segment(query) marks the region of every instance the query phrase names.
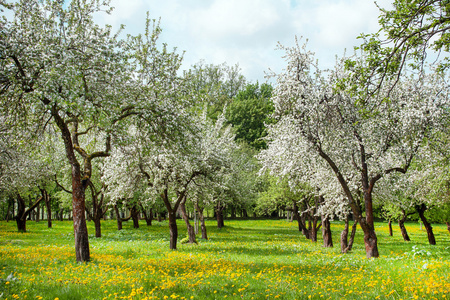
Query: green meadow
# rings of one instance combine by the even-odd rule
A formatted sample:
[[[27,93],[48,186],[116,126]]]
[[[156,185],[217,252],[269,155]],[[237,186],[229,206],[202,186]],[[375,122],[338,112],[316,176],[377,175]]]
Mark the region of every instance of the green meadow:
[[[70,221],[54,222],[53,228],[48,229],[45,222],[27,221],[27,233],[17,233],[15,222],[0,222],[0,299],[214,299],[450,299],[450,235],[444,225],[433,225],[438,245],[432,246],[428,245],[426,233],[418,223],[406,223],[412,242],[404,242],[398,229],[394,226],[394,237],[389,236],[387,223],[376,223],[376,229],[381,256],[377,259],[366,259],[361,230],[358,229],[353,250],[347,254],[340,254],[339,236],[344,224],[340,222],[332,222],[334,248],[323,248],[321,240],[314,244],[302,236],[295,222],[291,223],[284,220],[226,220],[224,228],[218,230],[213,219],[206,223],[210,240],[198,240],[198,245],[178,244],[178,251],[169,251],[169,231],[167,222],[154,222],[153,226],[147,226],[142,222],[139,229],[134,229],[131,222],[125,223],[122,231],[116,231],[116,221],[102,221],[103,238],[95,238],[93,223],[88,223],[92,261],[88,263],[76,263],[75,258],[72,225]],[[185,237],[186,228],[179,219],[179,241]]]

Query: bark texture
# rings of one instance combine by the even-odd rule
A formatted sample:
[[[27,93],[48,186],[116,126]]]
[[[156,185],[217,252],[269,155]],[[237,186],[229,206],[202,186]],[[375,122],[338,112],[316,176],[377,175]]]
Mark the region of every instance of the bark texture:
[[[224,219],[223,212],[224,208],[219,201],[216,206],[216,214],[217,226],[219,229],[224,227]]]
[[[389,236],[393,236],[392,222],[390,219],[388,222],[389,232]]]
[[[404,224],[406,220],[407,216],[407,215],[404,209],[402,209],[402,214],[398,221],[399,226],[402,236],[405,242],[406,241],[410,241],[410,238],[407,232],[406,228]]]
[[[350,236],[350,239],[348,239],[349,227],[349,219],[347,218],[346,217],[344,230],[341,233],[341,237],[340,241],[341,247],[341,253],[347,253],[352,250],[353,243],[356,232],[357,226],[357,221],[354,222]]]
[[[424,226],[427,232],[428,240],[430,245],[436,245],[436,242],[432,227],[431,225],[426,218],[424,214],[427,208],[425,204],[420,204],[422,205],[418,205],[415,207]]]
[[[207,235],[207,231],[205,222],[204,213],[203,215],[204,208],[200,208],[200,207],[196,201],[194,204],[200,220],[201,228],[202,237],[201,238],[206,240],[208,239]]]
[[[180,209],[183,220],[184,220],[187,227],[189,242],[191,244],[197,244],[196,238],[195,231],[194,227],[190,224],[188,215],[186,209],[185,202],[186,204],[186,196],[183,201],[181,201],[180,205]]]
[[[26,205],[24,200],[19,193],[16,195],[18,204],[17,210],[17,214],[15,217],[16,222],[18,229],[19,232],[26,232],[26,224],[27,218],[29,215],[39,203],[43,200],[42,196],[36,200],[34,204],[30,205],[31,206],[27,209],[26,210]]]
[[[328,216],[322,215],[322,233],[323,237],[324,247],[333,247],[332,236],[331,228],[331,224],[330,220]]]

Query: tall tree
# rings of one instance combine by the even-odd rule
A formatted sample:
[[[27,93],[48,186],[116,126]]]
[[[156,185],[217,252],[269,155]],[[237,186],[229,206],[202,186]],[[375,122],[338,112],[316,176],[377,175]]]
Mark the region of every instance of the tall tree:
[[[272,92],[272,86],[266,83],[261,85],[257,84],[247,84],[233,99],[233,100],[227,108],[226,113],[227,121],[235,127],[236,135],[236,141],[239,142],[243,141],[247,143],[252,147],[258,150],[262,148],[266,148],[266,143],[262,138],[267,134],[265,125],[274,122],[270,117],[273,111],[273,104],[270,99]]]
[[[287,69],[278,75],[273,100],[275,107],[275,114],[282,122],[272,129],[270,136],[272,140],[283,139],[293,139],[289,134],[296,136],[307,150],[322,159],[338,181],[363,231],[367,258],[379,256],[374,222],[372,192],[376,183],[385,175],[394,172],[406,172],[428,132],[439,119],[443,106],[448,105],[448,92],[445,78],[439,73],[428,75],[422,73],[418,76],[405,78],[392,89],[392,85],[386,85],[376,97],[366,97],[366,90],[353,83],[360,74],[349,71],[347,58],[337,62],[335,69],[326,74],[316,66],[313,54],[298,45],[290,48],[281,47],[286,51]],[[365,212],[364,216],[358,204],[360,194],[352,192],[352,186],[357,186],[362,195]],[[366,64],[365,58],[356,58],[356,64]],[[281,149],[272,149],[268,150],[276,151]]]
[[[131,37],[126,41],[119,40],[109,26],[102,28],[94,22],[94,14],[101,11],[110,11],[107,1],[91,0],[74,0],[67,4],[60,1],[22,0],[9,5],[14,17],[2,24],[0,49],[1,99],[2,113],[9,116],[16,123],[32,115],[38,115],[43,127],[50,118],[59,130],[63,141],[67,159],[71,167],[72,179],[73,216],[75,237],[76,261],[90,261],[90,254],[85,215],[85,192],[92,174],[92,160],[109,155],[111,144],[111,134],[120,132],[119,122],[130,116],[135,116],[146,121],[147,126],[162,135],[173,130],[176,126],[166,124],[180,115],[173,112],[178,106],[168,104],[171,95],[177,92],[177,80],[173,80],[180,65],[181,57],[164,47],[160,51],[157,42],[161,30],[158,23],[147,22],[144,36]],[[94,132],[102,143],[102,148],[89,149],[82,139],[87,135]]]

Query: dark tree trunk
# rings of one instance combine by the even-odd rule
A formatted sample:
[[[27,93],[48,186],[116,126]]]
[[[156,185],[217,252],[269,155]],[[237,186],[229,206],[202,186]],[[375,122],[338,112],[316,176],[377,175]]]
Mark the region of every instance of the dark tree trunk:
[[[25,207],[25,203],[22,197],[18,194],[17,197],[18,206],[17,209],[17,214],[15,217],[19,233],[20,232],[26,232],[26,224]]]
[[[301,231],[304,236],[308,239],[310,239],[310,235],[308,230],[306,227],[305,217],[304,215],[299,213],[299,209],[296,201],[293,201],[293,212],[296,219],[297,219],[299,231]]]
[[[402,213],[402,215],[399,219],[398,221],[399,227],[401,231],[402,236],[405,242],[406,241],[410,241],[410,239],[406,229],[404,225],[405,221],[406,221],[407,215],[404,209],[401,209]]]
[[[139,212],[136,206],[135,205],[131,208],[130,213],[131,217],[133,221],[133,225],[135,229],[139,228]]]
[[[361,220],[359,221],[364,233],[364,240],[366,253],[366,257],[369,258],[375,257],[375,258],[379,257],[379,253],[378,249],[376,231],[375,233],[374,225],[373,206],[371,190],[370,192],[368,184],[364,189],[364,201],[366,216],[366,218],[361,217]]]
[[[168,197],[168,188],[164,189],[162,193],[161,192],[161,197],[165,205],[168,212],[169,219],[170,239],[170,249],[172,250],[176,250],[177,241],[178,235],[178,230],[176,220],[176,213],[186,193],[187,183],[185,187],[185,190],[177,194],[177,198],[176,201],[173,206]]]
[[[16,218],[16,221],[19,233],[20,232],[26,232],[26,219]]]
[[[14,216],[14,200],[10,198],[8,198],[8,206],[6,212],[5,218],[6,222],[9,222],[11,207],[12,207],[12,213],[11,215]]]
[[[308,225],[310,240],[313,242],[317,242],[317,233],[318,229],[316,225],[317,224],[317,220],[314,218],[313,220],[310,219],[309,221],[309,225]]]
[[[190,224],[189,219],[187,214],[185,205],[186,199],[186,197],[184,197],[180,204],[180,209],[182,217],[186,224],[188,232],[189,243],[193,244],[194,242],[195,244],[197,243],[196,238],[194,227]]]
[[[153,214],[153,210],[151,207],[149,212],[147,215],[147,212],[141,203],[140,202],[141,209],[145,219],[147,226],[152,226]]]
[[[118,205],[114,205],[114,208],[116,216],[118,230],[122,230],[122,218],[120,217],[120,213],[117,206]]]
[[[341,234],[341,251],[342,253],[346,253],[352,250],[354,239],[356,232],[358,222],[355,220],[354,224],[352,226],[352,230],[350,235],[350,239],[348,239],[349,222],[348,217],[345,222],[345,227]]]
[[[427,232],[428,240],[430,245],[436,245],[436,242],[434,234],[432,228],[431,224],[429,223],[424,214],[427,208],[425,204],[421,204],[416,206],[416,211],[417,211],[422,222]]]
[[[176,250],[178,234],[178,232],[176,220],[176,212],[174,211],[169,211],[169,219],[170,239],[170,249],[172,250]]]
[[[200,208],[200,207],[196,201],[195,203],[195,207],[198,213],[198,215],[200,219],[201,226],[202,238],[203,239],[207,240],[208,239],[207,234],[207,230],[206,228],[204,214],[203,215],[204,208]]]
[[[322,231],[323,237],[324,247],[333,247],[332,236],[331,227],[331,223],[329,217],[327,216],[322,215]]]
[[[447,230],[449,231],[450,234],[450,222],[445,222],[447,226]]]
[[[101,236],[101,222],[100,218],[94,218],[93,221],[94,221],[95,229],[95,236],[98,238],[102,237]]]
[[[18,207],[17,214],[15,218],[19,232],[26,232],[26,224],[27,218],[31,212],[35,209],[36,206],[40,204],[40,203],[43,199],[43,197],[38,198],[35,203],[30,205],[30,206],[26,211],[25,208],[25,202],[22,197],[18,193],[17,195]]]
[[[389,236],[393,236],[393,234],[392,223],[390,219],[388,222],[389,232]]]
[[[356,219],[354,223],[352,226],[352,230],[350,236],[350,237],[347,248],[348,248],[347,251],[351,251],[352,250],[353,242],[354,244],[354,239],[356,234],[357,226],[358,223]]]
[[[93,218],[92,219],[92,214],[89,209],[90,208],[86,207],[86,218],[87,222],[91,222]]]
[[[235,206],[231,206],[231,217],[232,219],[236,219],[236,208]]]
[[[72,180],[72,196],[73,218],[76,260],[79,262],[83,262],[90,261],[90,253],[87,226],[85,216],[85,190],[89,183],[91,172],[91,159],[94,157],[83,155],[85,154],[78,145],[78,124],[76,121],[72,123],[74,127],[72,135],[68,127],[68,123],[59,114],[58,108],[54,105],[51,110],[51,114],[60,130],[62,138],[64,142],[66,155],[71,166]],[[85,173],[82,177],[81,167],[75,155],[75,147],[80,154],[80,150],[85,160]]]
[[[88,235],[87,226],[85,216],[85,183],[82,182],[80,170],[73,170],[76,168],[72,167],[72,171],[73,209],[73,221],[75,240],[75,244],[76,260],[79,262],[85,262],[90,261],[90,253]]]
[[[402,238],[403,236],[404,241],[410,241],[410,239],[406,229],[404,225],[404,221],[403,220],[399,220],[398,222],[400,230],[401,230]]]
[[[223,210],[224,209],[219,201],[216,206],[216,213],[217,225],[219,229],[223,228],[224,227],[224,223]]]
[[[51,200],[50,196],[45,189],[41,189],[41,193],[44,199],[46,207],[47,215],[47,222],[48,228],[52,228],[52,222],[51,205]]]
[[[347,253],[348,243],[348,239],[349,223],[348,216],[345,221],[345,225],[344,229],[341,233],[340,240],[341,249],[341,253]]]
[[[98,238],[102,237],[101,236],[101,221],[104,217],[107,212],[107,208],[103,208],[104,195],[101,190],[99,191],[96,190],[94,184],[91,183],[90,186],[92,197],[93,207],[93,211],[92,220],[94,221],[95,229],[95,236]]]

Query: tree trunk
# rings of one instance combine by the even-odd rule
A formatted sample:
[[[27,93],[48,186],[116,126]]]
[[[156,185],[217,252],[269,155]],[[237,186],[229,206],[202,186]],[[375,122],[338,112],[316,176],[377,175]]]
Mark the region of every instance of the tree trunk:
[[[221,202],[218,202],[216,208],[216,213],[217,225],[220,230],[223,226],[224,228],[223,208],[220,203]]]
[[[410,241],[410,239],[406,229],[404,225],[405,221],[406,221],[407,215],[404,209],[401,209],[402,213],[402,215],[399,219],[398,221],[399,227],[401,231],[402,236],[405,242],[406,241]]]
[[[450,222],[445,222],[447,226],[447,230],[449,231],[450,234]]]
[[[45,203],[47,212],[47,224],[48,228],[52,228],[52,222],[51,205],[51,199],[46,190],[42,189],[41,192],[44,198]]]
[[[172,250],[176,250],[178,234],[178,232],[176,220],[176,211],[169,211],[169,219],[170,239],[170,249]]]
[[[180,209],[182,217],[186,224],[188,232],[189,243],[191,244],[195,243],[196,244],[197,243],[196,238],[194,227],[190,224],[189,219],[187,214],[185,205],[186,199],[186,197],[184,197],[184,199],[180,204]]]
[[[390,219],[388,222],[389,232],[389,236],[393,236],[393,234],[392,223]]]
[[[51,114],[60,130],[63,141],[64,142],[66,155],[71,166],[72,182],[72,196],[73,218],[76,260],[80,262],[90,261],[90,255],[88,235],[85,214],[85,190],[89,183],[90,179],[91,169],[89,169],[91,160],[85,160],[85,176],[82,176],[80,163],[78,161],[76,157],[74,144],[78,144],[77,126],[77,122],[73,122],[74,130],[74,134],[73,137],[68,127],[68,123],[60,116],[57,106],[55,105],[51,109]]]
[[[12,205],[12,212],[11,216],[14,216],[14,200],[10,198],[8,198],[7,202],[8,204],[5,217],[6,222],[9,222],[11,207]]]
[[[30,206],[26,211],[25,208],[25,202],[22,197],[18,194],[17,193],[18,208],[17,215],[14,217],[16,221],[19,233],[20,232],[26,232],[26,226],[27,216],[34,210],[37,205],[39,205],[43,199],[42,195],[39,199],[37,199],[35,203],[30,205]]]
[[[80,169],[74,170],[77,168],[72,167],[72,179],[73,217],[73,221],[75,240],[75,244],[76,260],[79,262],[85,262],[90,261],[90,253],[88,235],[86,220],[85,215],[85,183],[82,182],[81,177]]]
[[[348,239],[349,223],[348,216],[345,220],[345,225],[344,229],[341,233],[340,240],[341,249],[341,253],[347,253],[348,245]]]
[[[26,219],[18,218],[16,218],[17,227],[19,232],[26,232]]]
[[[95,236],[98,238],[102,237],[101,236],[101,218],[100,218],[96,216],[95,215],[93,219],[95,226]]]
[[[360,227],[364,227],[363,231],[364,233],[364,240],[366,253],[366,257],[369,258],[375,257],[375,258],[379,257],[379,254],[377,244],[377,237],[373,225],[366,222],[367,223]],[[362,220],[365,221],[365,219]]]
[[[202,238],[203,239],[207,240],[208,239],[207,234],[207,230],[206,228],[204,214],[203,215],[204,208],[200,208],[200,207],[196,201],[195,203],[195,207],[198,213],[198,215],[200,219],[201,226]]]
[[[331,223],[328,216],[322,215],[322,231],[323,237],[324,247],[333,247],[332,236],[331,227]]]
[[[427,209],[425,204],[421,204],[416,206],[416,211],[417,211],[422,222],[427,232],[428,240],[430,245],[436,245],[436,242],[434,234],[432,228],[431,224],[429,223],[424,214],[424,213],[426,210]]]
[[[22,197],[18,194],[17,197],[18,206],[17,209],[17,214],[15,217],[19,233],[20,232],[26,232],[26,224],[25,207],[25,203]]]
[[[379,253],[378,249],[376,231],[375,233],[374,224],[373,208],[372,195],[367,182],[366,184],[363,179],[364,193],[364,202],[366,217],[359,216],[359,222],[362,229],[364,233],[364,240],[366,253],[366,257],[369,258],[375,257],[375,258],[379,257]]]
[[[348,239],[349,222],[348,218],[346,218],[345,225],[345,227],[341,234],[341,253],[346,253],[352,250],[354,239],[356,232],[358,222],[355,220],[354,224],[352,226],[352,230],[350,235],[350,239]]]
[[[137,229],[138,227],[139,229],[139,212],[136,206],[135,205],[131,208],[130,213],[131,217],[133,221],[133,227]]]
[[[122,230],[122,217],[121,219],[120,215],[117,205],[114,205],[114,208],[116,216],[118,230]]]
[[[147,226],[152,226],[153,214],[153,210],[151,207],[149,212],[147,215],[147,212],[141,203],[140,202],[141,209],[145,219]]]
[[[37,205],[36,209],[35,220],[37,222],[41,221],[40,220],[40,211],[41,213],[40,209],[40,205]]]
[[[304,236],[308,239],[310,238],[309,232],[306,227],[305,223],[305,219],[304,217],[300,215],[298,206],[296,201],[293,201],[293,211],[295,219],[297,219],[299,231],[301,231]]]
[[[401,231],[402,236],[405,242],[406,241],[410,241],[410,239],[406,229],[404,225],[404,220],[399,219],[399,222],[398,220],[399,227]]]
[[[308,228],[309,228],[309,235],[312,242],[317,242],[317,228],[316,224],[317,222],[316,218],[312,218],[310,217]]]
[[[353,242],[354,244],[354,239],[356,234],[357,226],[358,223],[356,219],[354,223],[352,226],[352,230],[350,236],[349,243],[348,241],[347,251],[351,251],[352,250]]]

